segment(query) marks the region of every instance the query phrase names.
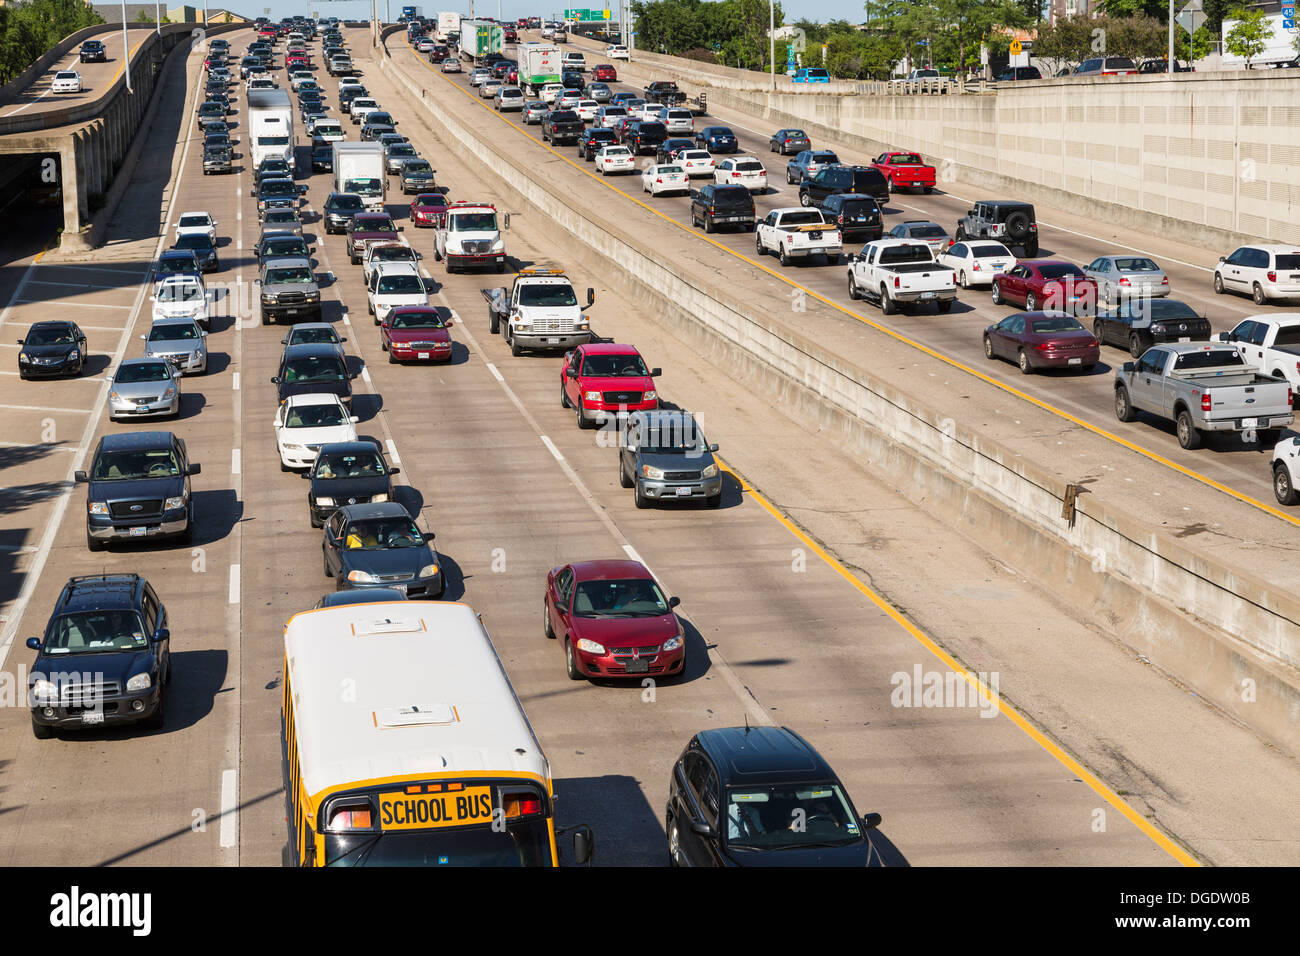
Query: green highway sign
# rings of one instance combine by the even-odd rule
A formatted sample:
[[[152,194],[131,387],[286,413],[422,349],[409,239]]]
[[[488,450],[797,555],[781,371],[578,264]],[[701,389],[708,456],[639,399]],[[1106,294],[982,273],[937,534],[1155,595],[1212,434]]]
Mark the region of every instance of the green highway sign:
[[[564,13],[564,19],[569,20],[583,22],[600,21],[609,20],[611,17],[611,11],[607,9],[594,10],[590,9],[566,9]]]

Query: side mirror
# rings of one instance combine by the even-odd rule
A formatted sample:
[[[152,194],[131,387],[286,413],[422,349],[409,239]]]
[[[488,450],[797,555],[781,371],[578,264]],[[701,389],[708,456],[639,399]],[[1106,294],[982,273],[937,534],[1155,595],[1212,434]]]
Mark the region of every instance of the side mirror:
[[[595,300],[595,295],[594,288],[589,287],[587,291],[587,303],[589,307],[594,304]]]
[[[680,605],[681,602],[679,596],[673,596],[669,598],[668,605],[670,609],[675,608]]]
[[[279,376],[273,376],[269,379],[271,383],[277,385],[281,382]]]
[[[187,474],[193,476],[201,473],[201,464],[197,463],[190,463],[187,470]]]
[[[359,416],[354,415],[349,417],[349,422],[353,424],[359,423]]]
[[[157,297],[153,295],[150,296],[150,300],[151,302],[155,302],[157,301]],[[20,345],[21,343],[21,339],[19,343]]]
[[[358,377],[357,373],[348,373],[348,378],[349,380],[353,380],[357,378]]]
[[[288,337],[287,336],[283,338],[282,339],[280,344],[285,345],[287,345],[288,341]]]
[[[78,483],[85,483],[89,481],[87,472],[83,470],[79,470],[74,473],[74,481]]]
[[[1226,262],[1226,257],[1222,256],[1220,256],[1218,260],[1218,261],[1222,262]]]
[[[693,833],[711,839],[716,837],[716,832],[713,827],[703,820],[692,821],[690,828]]]
[[[713,443],[708,446],[708,451],[711,453],[715,453],[719,451],[719,446],[717,443]]]
[[[425,532],[424,535],[424,540],[426,543],[434,541],[436,536],[434,532]]]
[[[567,366],[564,373],[567,378],[577,379],[577,370],[571,366]]]
[[[397,466],[388,468],[389,475],[393,475],[401,473],[401,468]]]
[[[1127,373],[1133,373],[1136,369],[1136,362],[1125,362],[1122,367],[1122,370]]]
[[[41,647],[41,640],[36,637],[30,637],[25,641],[27,648],[39,651]]]
[[[161,642],[170,639],[170,631],[166,628],[161,628],[154,637],[154,642]]]
[[[656,368],[652,368],[650,373],[651,377],[660,377],[662,374],[662,369],[657,367]]]
[[[399,232],[403,232],[404,230],[404,226],[400,225],[397,226],[397,231]]]
[[[863,814],[862,821],[864,828],[868,830],[878,828],[882,821],[882,817],[880,813],[874,812]]]
[[[508,231],[510,227],[511,214],[508,212],[504,214],[503,221],[503,228]]]
[[[310,468],[305,471],[299,473],[299,477],[302,479],[309,480],[312,476]]]

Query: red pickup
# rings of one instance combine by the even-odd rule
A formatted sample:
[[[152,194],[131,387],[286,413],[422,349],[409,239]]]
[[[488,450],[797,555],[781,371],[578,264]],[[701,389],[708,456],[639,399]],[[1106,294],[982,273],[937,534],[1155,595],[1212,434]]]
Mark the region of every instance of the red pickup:
[[[918,152],[885,152],[872,161],[871,166],[883,174],[893,192],[907,187],[921,189],[928,194],[932,192],[936,184],[936,171],[934,166],[926,165]]]
[[[579,346],[566,354],[561,373],[562,405],[574,408],[579,428],[591,428],[603,419],[632,411],[654,410],[658,408],[657,392],[653,379],[661,374],[661,369],[647,369],[636,347],[612,343],[590,343]]]

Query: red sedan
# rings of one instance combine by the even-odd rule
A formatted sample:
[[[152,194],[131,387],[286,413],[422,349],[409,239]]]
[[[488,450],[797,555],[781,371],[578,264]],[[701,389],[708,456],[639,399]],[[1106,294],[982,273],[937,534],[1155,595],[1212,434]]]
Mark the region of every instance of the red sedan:
[[[598,64],[593,69],[593,80],[600,82],[614,82],[618,79],[616,70],[614,66],[610,64]]]
[[[1100,359],[1099,341],[1072,316],[1063,312],[1026,312],[1008,316],[985,330],[983,337],[984,354],[989,359],[1004,358],[1015,362],[1024,375],[1041,368],[1075,368],[1088,373]]]
[[[410,217],[413,224],[418,228],[427,228],[436,227],[440,219],[448,211],[445,196],[439,193],[419,193],[410,204]]]
[[[643,677],[655,675],[683,675],[685,668],[685,632],[672,609],[680,603],[676,597],[666,599],[652,575],[640,562],[627,560],[578,562],[553,569],[548,573],[544,601],[544,631],[547,637],[563,642],[568,676],[573,680],[594,677]]]
[[[388,353],[390,364],[409,361],[450,361],[452,357],[452,344],[448,328],[454,322],[450,316],[445,316],[438,308],[423,306],[404,306],[392,309],[380,325],[381,348]]]
[[[593,427],[599,420],[616,417],[620,413],[658,409],[657,391],[653,379],[661,374],[660,368],[648,369],[635,346],[612,343],[587,343],[567,353],[561,369],[562,406],[574,408],[580,429]]]
[[[1090,315],[1095,313],[1097,298],[1096,282],[1071,263],[1057,260],[1022,260],[1008,271],[993,277],[991,294],[994,304],[1010,304],[1021,305],[1030,312],[1044,309]]]

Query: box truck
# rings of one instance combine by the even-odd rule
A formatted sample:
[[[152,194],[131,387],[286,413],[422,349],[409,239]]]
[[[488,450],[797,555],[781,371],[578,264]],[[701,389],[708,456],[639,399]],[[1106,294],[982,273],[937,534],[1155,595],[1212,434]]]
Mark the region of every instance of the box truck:
[[[453,12],[438,12],[437,21],[436,40],[445,43],[456,38],[451,34],[459,35],[461,27],[461,14]]]
[[[384,151],[381,143],[347,141],[333,143],[334,191],[359,194],[366,211],[384,211],[387,179],[384,166]]]
[[[502,27],[490,21],[478,20],[462,20],[461,25],[461,35],[459,46],[461,53],[476,62],[489,54],[504,52],[504,31]]]
[[[561,53],[555,44],[527,43],[519,46],[517,51],[518,65],[518,85],[530,94],[536,95],[546,83],[559,83],[561,79]]]
[[[252,164],[256,167],[266,158],[283,159],[294,166],[294,146],[293,109],[287,91],[281,89],[249,91],[247,95],[248,134]]]

